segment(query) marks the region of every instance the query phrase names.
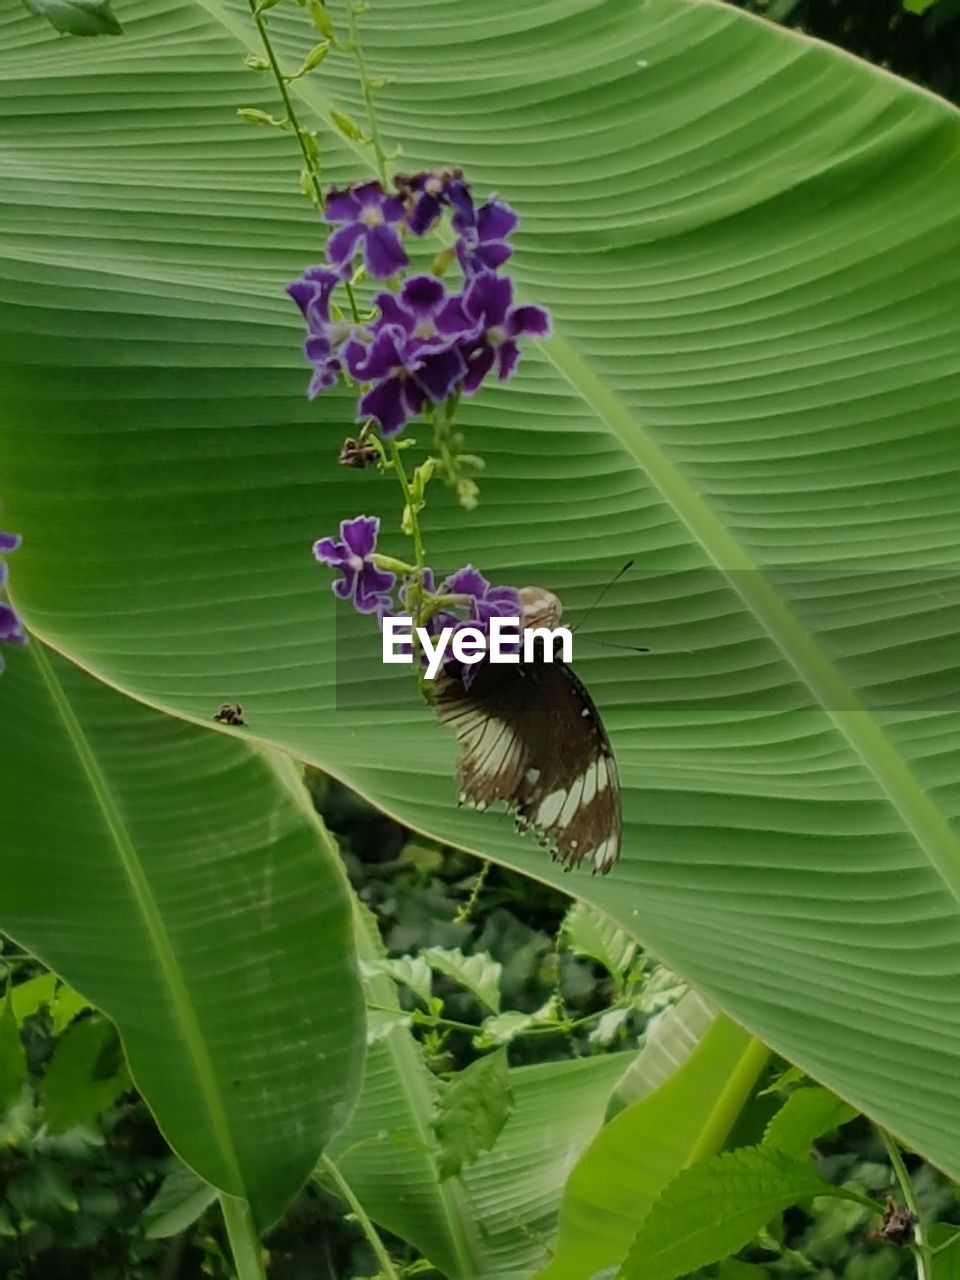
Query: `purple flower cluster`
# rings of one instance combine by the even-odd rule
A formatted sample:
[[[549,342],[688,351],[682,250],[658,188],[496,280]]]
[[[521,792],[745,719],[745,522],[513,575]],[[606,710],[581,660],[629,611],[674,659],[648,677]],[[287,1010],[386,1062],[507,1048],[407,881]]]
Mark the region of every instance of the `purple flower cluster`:
[[[314,555],[317,560],[337,570],[342,576],[334,580],[331,588],[338,598],[352,601],[358,613],[376,613],[381,626],[385,617],[397,614],[405,604],[405,583],[401,584],[398,603],[394,598],[397,576],[378,567],[375,561],[376,545],[380,523],[379,518],[362,515],[340,523],[340,539],[322,538],[314,544]],[[451,603],[432,615],[425,625],[430,636],[436,636],[446,627],[452,627],[455,632],[469,626],[487,633],[492,617],[522,617],[522,607],[518,589],[507,586],[494,586],[473,566],[468,565],[445,578],[437,586],[434,572],[428,567],[423,572],[421,587],[428,596],[460,596],[464,600],[456,605]],[[469,667],[464,673],[466,683],[473,670]]]
[[[20,619],[10,604],[0,598],[0,641],[22,644],[27,643],[27,636],[23,631]],[[20,536],[0,531],[0,555],[15,551],[20,544]],[[8,574],[7,566],[4,560],[0,558],[0,593],[5,588]],[[0,656],[0,673],[4,668],[3,660]]]
[[[388,194],[377,181],[327,194],[325,216],[336,226],[327,243],[328,266],[312,266],[287,291],[303,312],[308,331],[304,351],[314,370],[307,394],[312,398],[334,384],[342,371],[364,387],[358,404],[357,421],[376,419],[385,438],[396,434],[429,404],[439,404],[455,393],[473,394],[493,368],[502,381],[512,376],[520,357],[519,338],[548,336],[550,317],[542,306],[514,304],[512,278],[495,274],[513,253],[508,238],[518,224],[518,215],[494,196],[477,208],[468,183],[458,169],[395,178],[397,194]],[[409,263],[402,239],[405,232],[420,237],[437,224],[448,209],[463,277],[460,291],[451,293],[436,275],[418,274],[406,278],[401,286],[375,296],[376,315],[368,323],[345,323],[331,312],[332,291],[353,273],[355,255],[360,254],[369,276],[392,281]]]

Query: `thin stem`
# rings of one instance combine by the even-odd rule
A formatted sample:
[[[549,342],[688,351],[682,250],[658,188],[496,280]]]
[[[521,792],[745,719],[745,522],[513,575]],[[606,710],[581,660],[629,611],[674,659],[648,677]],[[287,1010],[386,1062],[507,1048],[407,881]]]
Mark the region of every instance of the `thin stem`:
[[[389,1254],[378,1232],[336,1164],[330,1157],[325,1154],[320,1157],[319,1167],[328,1174],[359,1224],[380,1266],[383,1277],[387,1280],[399,1280],[399,1275]]]
[[[281,69],[270,39],[265,19],[258,9],[256,0],[248,0],[249,7],[283,104],[286,119],[296,136],[304,164],[304,171],[309,179],[317,206],[321,209],[325,203],[314,151],[308,146],[305,135],[294,107],[286,79]],[[349,302],[354,322],[359,323],[360,315],[351,281],[345,281],[344,286]]]
[[[304,134],[293,106],[286,79],[281,70],[271,43],[263,15],[258,11],[257,0],[248,0],[250,10],[281,97],[286,117],[296,136],[303,158],[305,170],[310,179],[318,205],[322,207],[323,197],[314,157],[304,138]]]
[[[462,923],[471,917],[492,865],[488,860],[484,860],[479,871],[476,876],[467,901],[458,910],[454,918],[454,923]]]
[[[375,153],[378,175],[385,189],[388,184],[385,156],[376,119],[373,97],[358,31],[356,4],[348,1],[350,41],[357,64],[366,113],[370,138]]]
[[[263,1252],[248,1201],[221,1193],[220,1202],[238,1280],[266,1280]]]
[[[897,1144],[890,1134],[877,1124],[876,1129],[886,1150],[890,1163],[899,1186],[905,1205],[914,1217],[914,1241],[912,1248],[916,1260],[917,1272],[917,1280],[933,1280],[933,1266],[931,1249],[921,1217],[919,1205],[911,1179]]]

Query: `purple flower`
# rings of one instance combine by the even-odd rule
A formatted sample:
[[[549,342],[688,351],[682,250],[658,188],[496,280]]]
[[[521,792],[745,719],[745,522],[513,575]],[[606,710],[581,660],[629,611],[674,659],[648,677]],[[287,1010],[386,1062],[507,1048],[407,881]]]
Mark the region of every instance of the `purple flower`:
[[[407,208],[407,225],[414,235],[421,236],[431,229],[442,215],[443,206],[450,204],[450,192],[452,187],[465,188],[462,171],[458,169],[443,169],[435,171],[422,172],[412,177],[397,175],[395,182],[399,192],[405,197]]]
[[[513,305],[513,283],[511,277],[499,277],[487,270],[473,277],[460,301],[464,330],[475,334],[475,340],[465,342],[464,349],[468,367],[463,385],[464,393],[474,393],[495,363],[500,380],[510,379],[521,355],[517,339],[524,336],[544,337],[550,334],[550,316],[544,308],[531,304]],[[453,317],[446,317],[446,323],[453,324]]]
[[[27,643],[27,637],[22,628],[21,621],[12,606],[8,602],[0,601],[0,641],[21,644]],[[17,535],[0,531],[0,553],[9,553],[17,549],[22,539]],[[6,562],[0,559],[0,590],[6,585],[8,571]],[[0,673],[4,668],[4,661],[0,657]]]
[[[438,594],[465,595],[471,598],[466,606],[467,616],[462,620],[445,616],[444,625],[454,625],[455,632],[470,627],[478,629],[485,635],[489,635],[490,620],[495,616],[522,619],[522,610],[519,592],[516,588],[505,586],[493,587],[483,575],[469,564],[448,577],[441,583]],[[459,675],[465,688],[469,688],[480,664],[462,664]],[[518,621],[518,630],[523,623]]]
[[[392,436],[421,411],[427,399],[435,403],[443,402],[468,371],[461,347],[466,340],[475,340],[479,332],[477,323],[469,319],[457,301],[449,297],[443,283],[433,276],[421,275],[407,279],[398,295],[382,292],[376,299],[381,314],[373,326],[374,340],[368,348],[356,340],[346,345],[344,355],[351,375],[359,381],[375,383],[358,402],[358,417],[376,417],[385,436]]]
[[[358,247],[362,249],[364,262],[369,276],[382,279],[390,277],[408,263],[396,226],[404,219],[405,209],[401,197],[387,195],[378,181],[372,181],[343,191],[331,190],[325,199],[325,214],[329,222],[341,225],[331,235],[327,244],[327,257],[343,278],[349,274]]]
[[[398,326],[386,326],[378,333],[369,348],[357,341],[348,343],[344,353],[351,375],[360,381],[375,383],[360,399],[357,412],[358,421],[372,416],[379,422],[382,434],[387,437],[397,434],[407,422],[421,411],[427,396],[411,375],[418,362],[414,353],[408,353],[406,335]]]
[[[380,525],[379,517],[358,516],[351,520],[342,521],[340,527],[341,541],[324,537],[314,544],[313,552],[316,559],[340,571],[343,576],[332,583],[333,592],[340,598],[352,600],[358,612],[382,614],[392,607],[391,592],[396,581],[395,574],[378,569],[371,559],[374,552]]]
[[[449,198],[454,210],[452,225],[458,235],[457,254],[462,269],[467,276],[482,270],[493,271],[507,261],[512,253],[512,247],[506,242],[519,223],[519,217],[511,207],[493,196],[477,210],[474,205],[468,186],[464,183],[450,185]]]
[[[330,300],[333,289],[341,281],[334,272],[323,266],[314,266],[306,269],[301,279],[287,286],[286,291],[298,305],[307,323],[308,335],[304,344],[305,357],[314,365],[314,373],[308,388],[308,398],[313,399],[323,390],[334,385],[341,367],[339,349],[352,335],[352,327],[330,319]]]

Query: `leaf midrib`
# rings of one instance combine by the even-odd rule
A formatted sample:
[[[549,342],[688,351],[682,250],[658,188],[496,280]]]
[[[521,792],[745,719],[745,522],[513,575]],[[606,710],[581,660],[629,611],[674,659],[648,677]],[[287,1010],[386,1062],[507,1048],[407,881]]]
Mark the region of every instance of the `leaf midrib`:
[[[98,761],[41,644],[35,640],[31,648],[38,670],[94,795],[140,913],[154,955],[170,995],[173,1014],[195,1071],[195,1075],[220,1151],[235,1181],[236,1192],[242,1194],[246,1184],[212,1063],[194,1004],[149,882]]]

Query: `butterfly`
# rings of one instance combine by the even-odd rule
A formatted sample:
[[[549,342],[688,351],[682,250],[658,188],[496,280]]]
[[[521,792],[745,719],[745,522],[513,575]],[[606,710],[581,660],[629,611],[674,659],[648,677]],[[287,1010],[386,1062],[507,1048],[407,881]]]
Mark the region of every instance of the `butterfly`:
[[[532,828],[566,870],[588,862],[594,872],[607,873],[620,855],[622,827],[621,799],[617,768],[606,730],[588,691],[570,667],[557,659],[548,663],[541,658],[528,662],[491,664],[486,658],[477,665],[471,682],[465,688],[457,663],[448,663],[437,680],[436,711],[441,721],[454,729],[461,748],[457,771],[461,802],[482,810],[500,800],[516,815],[518,829]],[[555,626],[560,616],[560,600],[540,588],[521,589],[525,626]]]

